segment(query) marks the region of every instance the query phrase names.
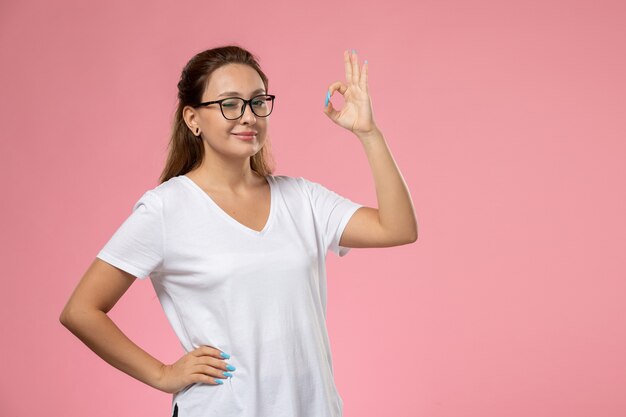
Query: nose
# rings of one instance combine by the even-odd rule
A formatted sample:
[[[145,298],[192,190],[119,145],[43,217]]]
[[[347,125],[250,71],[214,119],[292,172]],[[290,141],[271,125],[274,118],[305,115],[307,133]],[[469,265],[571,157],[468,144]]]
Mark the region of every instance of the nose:
[[[241,120],[247,122],[251,124],[255,123],[256,119],[256,115],[252,112],[251,103],[245,103],[244,113],[243,114],[241,118]]]

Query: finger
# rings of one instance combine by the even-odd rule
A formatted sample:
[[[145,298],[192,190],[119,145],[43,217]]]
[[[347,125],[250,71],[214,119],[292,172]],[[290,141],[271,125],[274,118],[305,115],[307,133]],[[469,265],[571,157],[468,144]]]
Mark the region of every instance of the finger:
[[[194,368],[194,373],[200,373],[211,376],[225,379],[234,375],[226,370],[224,370],[206,365],[199,365]]]
[[[336,110],[332,104],[333,103],[329,100],[325,108],[324,107],[324,111],[334,122],[338,117],[341,111]],[[332,93],[334,91],[339,91],[343,96],[347,90],[347,86],[340,81],[337,81],[330,86],[328,91]]]
[[[203,379],[207,378],[209,384],[221,385],[225,382],[222,379],[228,378],[228,376],[224,376],[222,371],[215,370],[214,368],[209,369],[205,368],[206,369],[199,369],[192,374],[199,375]]]
[[[204,356],[197,361],[196,365],[203,366],[209,366],[220,369],[224,371],[231,371],[234,367],[225,361],[227,360],[214,358],[215,357]]]
[[[331,94],[331,97],[334,91],[338,91],[340,94],[344,95],[348,88],[345,84],[340,81],[337,81],[335,82],[329,86],[328,90]]]
[[[340,94],[344,95],[347,90],[347,86],[345,85],[340,81],[336,81],[336,82],[330,85],[327,91],[327,101],[326,99],[324,110],[329,109],[327,108],[333,109],[332,104],[330,100],[334,91],[338,91]]]
[[[191,382],[196,383],[206,383],[214,385],[220,385],[224,382],[220,379],[209,376],[203,373],[194,373],[193,375],[192,373],[192,378]]]
[[[224,358],[228,359],[231,356],[226,353],[225,352],[223,356],[222,353],[219,349],[210,346],[204,345],[203,345],[191,352],[196,356],[210,356],[222,359]]]
[[[360,72],[358,62],[358,58],[356,52],[351,53],[352,76],[352,82],[356,84],[360,84]]]
[[[331,102],[329,102],[327,106],[324,108],[324,112],[331,120],[335,121],[338,117],[340,113],[340,112],[336,110],[333,106]]]
[[[366,59],[362,67],[360,79],[360,86],[364,91],[368,91],[367,82],[368,84],[368,64]]]
[[[352,80],[352,65],[350,61],[350,56],[351,54],[349,50],[345,50],[344,53],[344,59],[346,78],[346,82],[351,84]]]

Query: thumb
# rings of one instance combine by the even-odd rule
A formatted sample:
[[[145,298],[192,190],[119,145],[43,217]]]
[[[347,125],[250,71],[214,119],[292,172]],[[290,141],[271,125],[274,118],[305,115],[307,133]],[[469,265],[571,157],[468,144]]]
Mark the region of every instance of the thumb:
[[[329,101],[323,111],[334,123],[337,119],[340,112],[335,109],[330,101]]]

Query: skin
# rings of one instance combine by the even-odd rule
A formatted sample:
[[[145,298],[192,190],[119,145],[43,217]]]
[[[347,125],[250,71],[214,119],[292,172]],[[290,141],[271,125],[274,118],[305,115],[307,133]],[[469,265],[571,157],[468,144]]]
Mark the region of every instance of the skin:
[[[167,393],[174,393],[193,383],[216,384],[217,380],[226,379],[227,359],[221,358],[219,350],[209,346],[201,346],[187,353],[174,363],[167,365],[150,355],[125,336],[107,314],[137,278],[130,274],[96,258],[78,283],[60,316],[60,322],[106,362],[138,380]],[[367,82],[368,78],[368,64],[359,67],[356,53],[344,52],[346,82],[338,81],[329,86],[328,90],[332,95],[335,91],[344,96],[344,107],[338,111],[329,103],[323,110],[332,122],[352,132],[361,143],[368,159],[374,179],[379,208],[361,207],[354,213],[344,231],[339,244],[345,247],[378,247],[395,246],[415,242],[417,238],[417,224],[409,192],[382,134],[374,122]],[[217,104],[204,108],[185,108],[183,114],[185,122],[193,133],[199,127],[206,154],[201,165],[186,175],[208,193],[220,207],[241,223],[255,230],[261,230],[269,216],[270,190],[267,181],[250,169],[249,158],[261,149],[265,142],[269,119],[256,117],[247,106],[244,114],[239,120],[229,121],[223,117]],[[250,99],[253,91],[264,86],[260,77],[252,68],[239,64],[229,64],[215,71],[203,95],[203,101],[217,100],[220,93],[227,91],[238,91],[241,98]],[[245,130],[257,130],[257,138],[252,141],[243,141],[230,134]]]
[[[236,220],[248,227],[258,231],[262,230],[269,215],[270,207],[270,187],[266,180],[250,168],[250,158],[262,149],[266,139],[270,116],[261,117],[255,116],[248,104],[242,117],[236,120],[228,120],[224,118],[218,104],[213,104],[207,107],[193,108],[188,106],[183,109],[183,119],[193,133],[199,128],[205,151],[205,157],[199,167],[185,174],[204,190],[226,212]],[[202,97],[202,102],[237,96],[245,99],[249,99],[261,93],[253,93],[258,89],[265,90],[262,80],[256,71],[249,66],[240,64],[230,64],[218,68],[212,75]],[[241,132],[251,130],[258,131],[255,139],[245,141],[233,136],[232,132]],[[219,95],[228,91],[235,91],[239,93],[235,95]]]
[[[377,126],[374,120],[368,85],[368,64],[359,66],[357,54],[346,50],[344,54],[344,61],[346,82],[337,81],[330,85],[328,91],[332,94],[336,91],[344,97],[344,107],[337,111],[329,101],[323,112],[336,124],[352,132],[363,145],[374,179],[379,208],[361,207],[355,212],[346,226],[339,243],[343,247],[383,247],[396,246],[415,242],[417,238],[417,224],[414,210],[409,191],[381,131]]]

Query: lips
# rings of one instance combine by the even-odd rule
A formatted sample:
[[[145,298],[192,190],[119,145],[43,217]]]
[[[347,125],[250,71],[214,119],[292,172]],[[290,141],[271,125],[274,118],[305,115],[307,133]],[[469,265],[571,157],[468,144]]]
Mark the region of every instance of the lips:
[[[242,132],[240,133],[234,133],[235,135],[242,136],[252,136],[256,135],[257,132]]]
[[[246,133],[248,132],[244,133],[234,134],[232,135],[235,136],[239,139],[237,140],[252,142],[257,140],[257,136],[253,133]]]

